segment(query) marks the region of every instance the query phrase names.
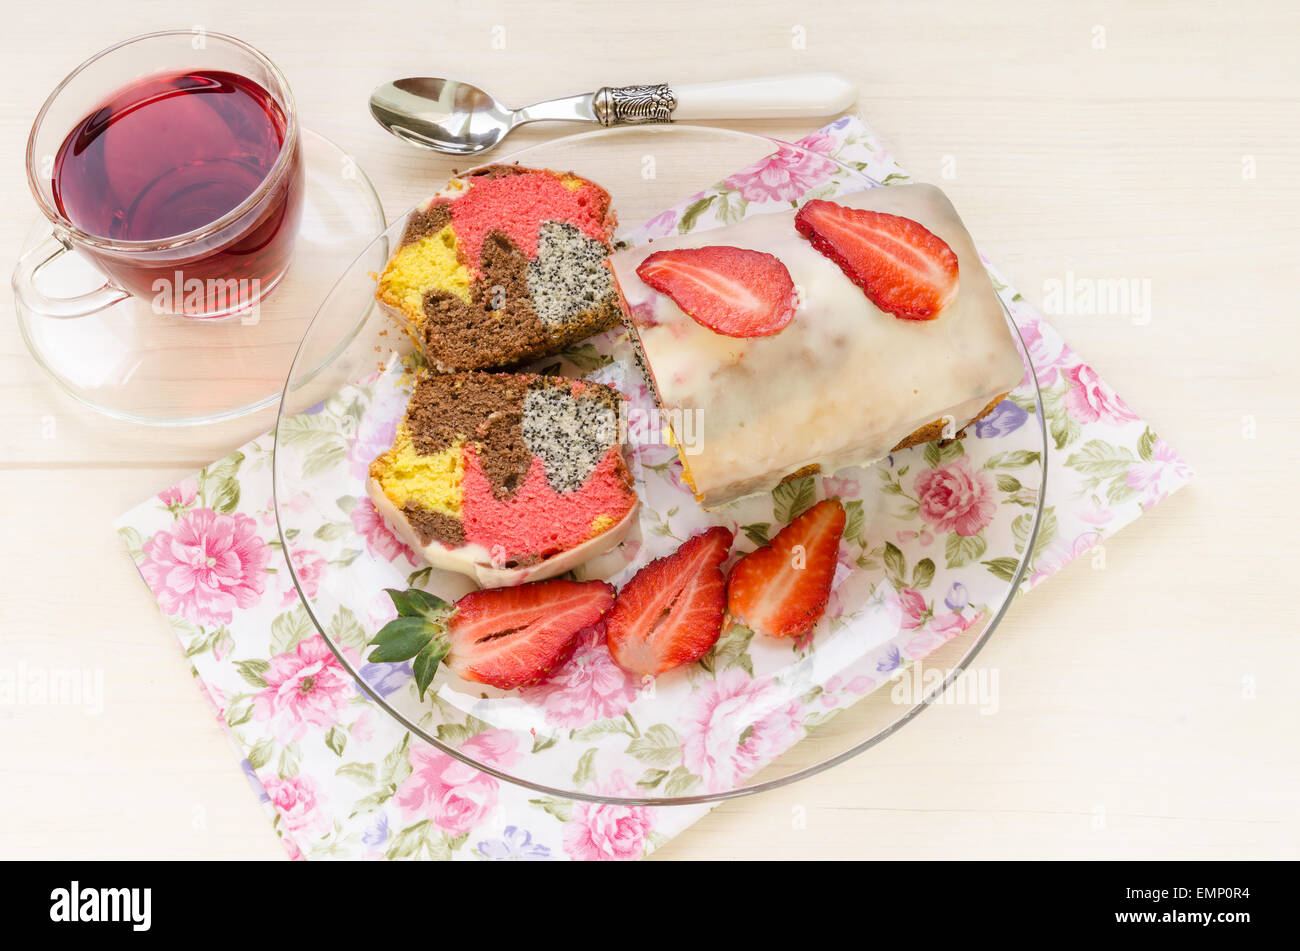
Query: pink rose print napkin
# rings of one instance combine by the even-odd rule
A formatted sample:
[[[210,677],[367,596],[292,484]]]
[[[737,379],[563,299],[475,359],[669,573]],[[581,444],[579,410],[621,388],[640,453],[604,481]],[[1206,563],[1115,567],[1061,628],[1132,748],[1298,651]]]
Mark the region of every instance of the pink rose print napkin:
[[[328,532],[280,546],[271,497],[272,435],[266,434],[124,514],[115,525],[180,643],[275,832],[292,858],[522,859],[640,859],[697,820],[709,807],[626,807],[551,798],[495,779],[412,737],[361,693],[316,631],[290,580],[286,556],[309,594],[327,569],[349,566],[359,553],[329,544]],[[906,501],[892,539],[870,550],[862,520],[851,515],[846,541],[857,535],[857,565],[883,563],[907,639],[884,646],[869,671],[822,677],[803,701],[771,705],[719,759],[717,710],[758,701],[768,685],[754,674],[745,642],[720,644],[711,678],[684,707],[677,764],[651,762],[643,774],[615,770],[591,778],[589,788],[627,795],[638,787],[725,783],[771,761],[823,718],[888,681],[888,672],[925,655],[973,623],[979,614],[958,570],[1009,576],[1016,560],[987,557],[985,535],[998,505],[1033,507],[1036,499],[1021,481],[1030,459],[1018,453],[946,452],[933,444],[920,455],[819,480],[822,493],[842,497],[852,514],[866,478],[880,478],[885,492]],[[1191,469],[1057,333],[989,267],[1036,367],[1049,431],[1047,496],[1025,589],[1051,575],[1188,481]],[[632,241],[738,219],[765,202],[788,203],[819,187],[835,193],[835,174],[847,164],[886,184],[908,180],[865,123],[852,116],[838,120],[775,154],[658,216],[629,237]],[[567,665],[525,699],[545,708],[549,723],[574,727],[624,716],[637,692],[593,630]],[[465,727],[461,749],[504,770],[539,750],[522,748],[515,734],[477,722]],[[1022,389],[976,426],[966,443],[991,444],[1035,423],[1032,389]],[[396,561],[407,554],[369,504],[356,503],[343,517],[375,556]],[[409,687],[409,666],[369,665],[363,675],[384,694]],[[359,662],[366,634],[355,618],[339,615],[331,632]],[[772,499],[774,521],[809,501],[795,496],[815,491],[810,479]],[[905,573],[903,550],[933,551]],[[638,459],[637,465],[669,471],[673,463]],[[751,539],[767,525],[745,525]],[[851,561],[836,579],[853,574]]]

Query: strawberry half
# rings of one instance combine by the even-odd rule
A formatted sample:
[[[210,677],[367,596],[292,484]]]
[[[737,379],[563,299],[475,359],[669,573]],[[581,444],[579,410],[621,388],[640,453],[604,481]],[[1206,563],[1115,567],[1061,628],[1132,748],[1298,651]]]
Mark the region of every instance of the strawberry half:
[[[689,539],[672,554],[648,563],[623,586],[606,621],[607,642],[613,659],[623,668],[637,674],[653,676],[677,666],[700,659],[720,637],[726,602],[725,580],[720,568],[729,553],[734,533],[724,527],[714,527]]]
[[[906,320],[933,320],[958,292],[958,258],[946,242],[917,222],[908,218],[870,210],[850,208],[821,199],[808,202],[795,215],[795,228],[821,253],[836,263],[878,308]]]
[[[700,324],[720,334],[740,338],[773,335],[784,329],[794,317],[797,295],[787,267],[773,254],[727,246],[706,246],[656,252],[645,258],[636,270],[637,275],[650,287],[667,295],[687,314]]]
[[[766,545],[744,556],[733,566],[728,579],[728,610],[732,617],[758,633],[779,638],[799,636],[809,631],[821,617],[826,607],[837,563],[838,546],[846,524],[846,513],[839,500],[829,499],[818,503],[788,524]]]
[[[400,616],[383,627],[371,642],[375,646],[368,658],[371,663],[414,660],[413,669],[421,698],[441,662],[463,679],[508,690],[538,682],[570,656],[580,631],[598,622],[614,603],[614,587],[602,581],[580,582],[558,579],[505,588],[486,589],[469,593],[451,605],[418,589],[388,590]]]

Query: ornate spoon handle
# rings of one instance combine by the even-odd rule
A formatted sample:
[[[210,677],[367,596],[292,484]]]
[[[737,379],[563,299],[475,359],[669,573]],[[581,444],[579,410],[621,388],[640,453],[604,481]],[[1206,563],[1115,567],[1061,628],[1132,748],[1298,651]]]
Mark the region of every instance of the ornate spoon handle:
[[[671,87],[665,83],[615,87],[602,87],[593,95],[593,108],[597,121],[604,126],[626,124],[670,122],[678,101]]]
[[[663,83],[600,88],[592,96],[592,107],[596,120],[604,126],[645,123],[660,123],[683,119],[744,119],[831,115],[849,108],[856,100],[857,88],[844,78],[829,72],[696,84],[674,85]]]

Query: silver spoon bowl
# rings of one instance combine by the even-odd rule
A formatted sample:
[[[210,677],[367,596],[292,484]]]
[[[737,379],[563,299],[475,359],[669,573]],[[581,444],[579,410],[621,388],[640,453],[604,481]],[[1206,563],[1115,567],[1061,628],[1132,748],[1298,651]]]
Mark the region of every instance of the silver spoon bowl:
[[[476,86],[448,79],[415,77],[402,79],[379,86],[370,96],[370,111],[379,124],[398,137],[420,147],[460,155],[482,152],[496,147],[507,134],[519,125],[540,120],[596,121],[592,94],[544,102],[519,110],[510,109]]]

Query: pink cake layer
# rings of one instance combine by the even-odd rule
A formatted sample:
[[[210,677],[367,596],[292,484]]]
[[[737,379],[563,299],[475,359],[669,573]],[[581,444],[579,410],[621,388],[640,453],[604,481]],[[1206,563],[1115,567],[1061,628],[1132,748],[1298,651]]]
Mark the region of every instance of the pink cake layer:
[[[491,552],[503,552],[507,558],[523,554],[549,554],[571,548],[592,537],[594,520],[602,516],[613,522],[620,520],[635,503],[620,479],[621,453],[617,446],[608,450],[581,488],[574,492],[558,493],[547,482],[543,460],[534,456],[524,483],[505,502],[497,498],[475,449],[466,447],[462,518],[466,540]]]
[[[504,231],[530,260],[536,258],[541,225],[547,221],[569,222],[595,241],[605,242],[608,226],[603,214],[605,205],[603,192],[596,186],[585,181],[576,188],[569,188],[552,173],[535,172],[531,174],[508,175],[472,179],[472,186],[450,203],[452,221],[459,245],[472,272],[478,273],[483,240],[489,231]]]

